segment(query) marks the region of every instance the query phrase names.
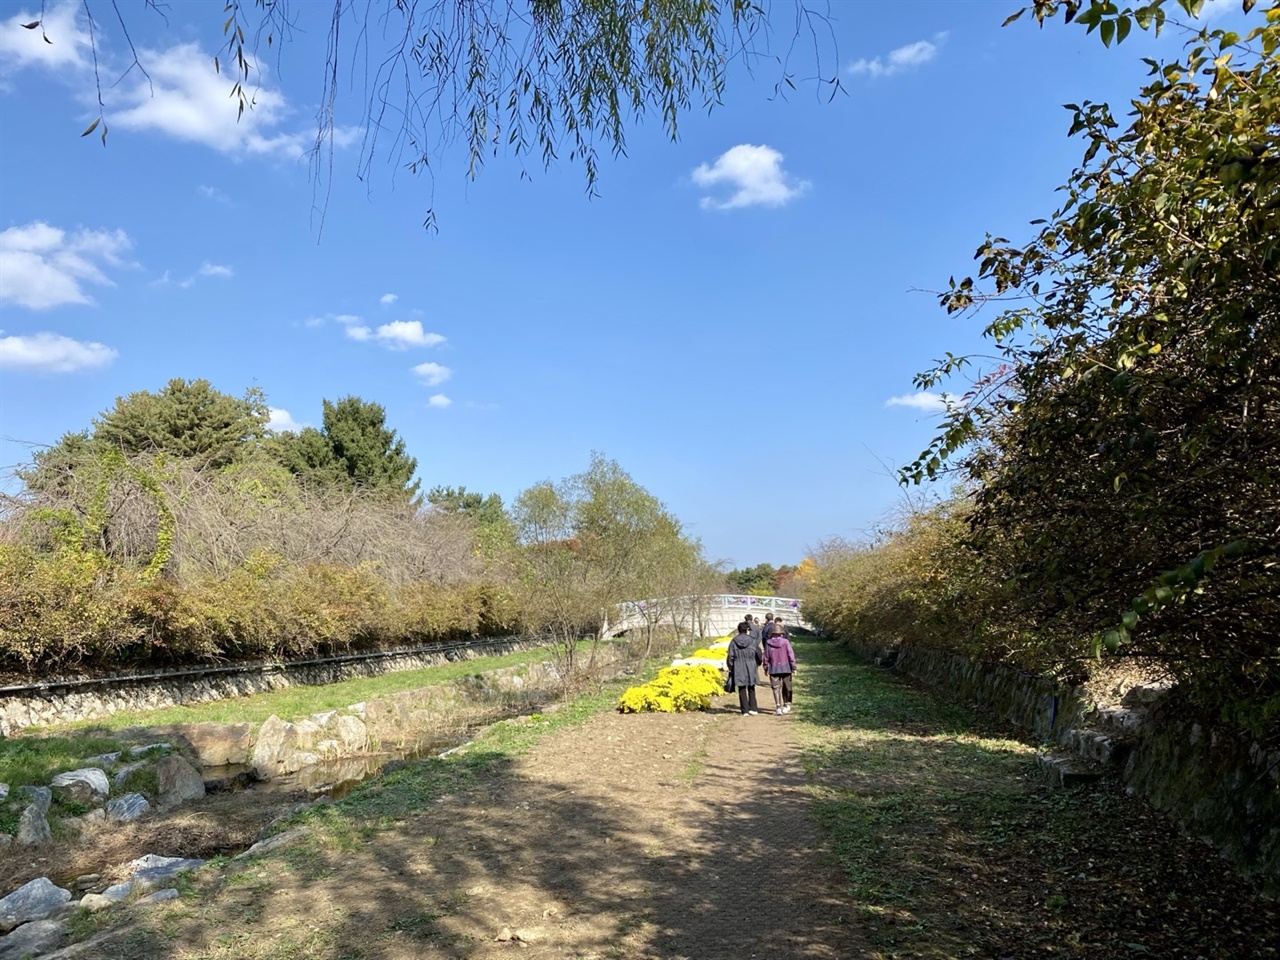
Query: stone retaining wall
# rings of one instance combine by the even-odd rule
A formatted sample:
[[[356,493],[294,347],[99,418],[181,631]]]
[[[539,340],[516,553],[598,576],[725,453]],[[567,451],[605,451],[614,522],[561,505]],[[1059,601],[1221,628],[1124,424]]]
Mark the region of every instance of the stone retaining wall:
[[[0,736],[9,736],[27,727],[52,725],[100,718],[124,711],[142,711],[257,694],[287,687],[328,684],[344,680],[436,666],[447,662],[521,651],[542,646],[545,641],[512,639],[473,648],[446,647],[436,651],[427,648],[368,657],[333,658],[292,664],[264,664],[224,671],[144,678],[105,685],[55,687],[35,694],[0,695]]]
[[[1267,747],[1237,732],[1205,726],[1174,716],[1170,709],[1158,702],[1147,711],[1109,711],[1123,714],[1132,748],[1118,774],[1127,787],[1238,865],[1242,872],[1257,879],[1270,895],[1280,895],[1280,749]],[[979,662],[945,651],[906,647],[892,653],[868,645],[849,643],[852,650],[915,678],[951,699],[973,704],[1012,722],[1048,742],[1072,747],[1101,711],[1085,689],[1066,685],[1003,665]]]

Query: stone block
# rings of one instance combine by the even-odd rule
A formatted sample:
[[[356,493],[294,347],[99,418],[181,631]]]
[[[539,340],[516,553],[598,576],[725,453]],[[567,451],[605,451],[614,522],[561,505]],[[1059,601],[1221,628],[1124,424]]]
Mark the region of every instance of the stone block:
[[[169,806],[190,800],[199,799],[205,796],[204,782],[198,771],[184,758],[176,754],[163,757],[156,765],[157,787],[157,801],[162,806]]]
[[[61,922],[50,920],[41,920],[25,924],[6,936],[0,937],[0,960],[22,960],[49,952],[61,943],[67,933],[66,926]]]
[[[106,817],[113,822],[131,822],[143,816],[150,811],[151,807],[144,795],[135,792],[110,800],[106,806]]]
[[[110,792],[110,785],[103,770],[97,767],[88,767],[59,774],[51,780],[51,787],[59,796],[81,803],[98,803],[106,799]]]
[[[201,764],[205,766],[221,766],[247,763],[252,742],[252,726],[246,723],[225,724],[208,722],[177,725],[176,730],[191,746]]]
[[[70,900],[70,892],[55,885],[45,876],[30,881],[0,900],[0,932],[7,932],[22,924],[45,919],[58,907]]]

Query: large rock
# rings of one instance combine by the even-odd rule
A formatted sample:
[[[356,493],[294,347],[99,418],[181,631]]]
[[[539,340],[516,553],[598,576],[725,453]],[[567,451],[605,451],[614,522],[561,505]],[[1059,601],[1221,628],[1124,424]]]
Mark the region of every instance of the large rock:
[[[117,763],[120,757],[120,752],[115,752],[87,757],[80,762],[85,766],[95,766],[105,769]]]
[[[345,754],[360,753],[366,750],[369,737],[367,727],[360,718],[352,715],[342,715],[337,718],[335,725],[336,736],[342,745]]]
[[[24,884],[12,893],[0,900],[0,932],[7,932],[22,924],[44,919],[72,897],[70,892],[53,884],[48,878],[41,877]]]
[[[285,722],[273,714],[259,728],[250,763],[262,778],[271,778],[294,772],[319,762],[321,758],[311,748],[324,732],[322,727],[310,720],[304,720],[296,724]]]
[[[129,879],[104,890],[102,895],[105,899],[114,903],[122,902],[131,896],[143,894],[165,887],[182,872],[203,866],[206,861],[201,859],[188,859],[147,854],[129,863],[126,868],[131,874]]]
[[[21,786],[18,790],[19,794],[26,797],[31,805],[35,807],[43,814],[47,814],[50,808],[52,800],[52,789],[44,786]]]
[[[212,767],[247,763],[252,740],[252,726],[247,723],[224,724],[207,722],[178,725],[177,730],[191,745],[202,765]]]
[[[139,760],[123,764],[117,771],[113,778],[113,785],[117,788],[122,788],[134,772],[146,766],[150,762],[145,760]]]
[[[0,783],[0,803],[7,799],[10,791],[10,786],[6,783]]]
[[[37,803],[32,803],[25,808],[20,817],[15,839],[16,844],[24,846],[32,846],[48,843],[52,838],[51,830],[47,817],[48,805],[41,806]]]
[[[25,924],[6,936],[0,938],[0,960],[21,960],[49,952],[65,938],[67,930],[63,923],[51,920],[41,920]]]
[[[121,797],[110,800],[106,806],[106,816],[108,820],[121,823],[130,822],[139,818],[149,812],[151,808],[146,798],[141,793],[130,793]]]
[[[110,794],[110,785],[104,771],[97,767],[87,767],[59,774],[51,782],[51,787],[60,797],[81,803],[92,804],[103,801]]]
[[[161,759],[156,765],[157,787],[157,801],[160,806],[172,806],[185,801],[204,798],[206,792],[203,779],[197,770],[184,758],[178,755],[169,755]]]
[[[246,850],[231,859],[238,860],[264,855],[299,843],[311,832],[309,827],[302,826],[293,828],[258,842],[254,844]]]

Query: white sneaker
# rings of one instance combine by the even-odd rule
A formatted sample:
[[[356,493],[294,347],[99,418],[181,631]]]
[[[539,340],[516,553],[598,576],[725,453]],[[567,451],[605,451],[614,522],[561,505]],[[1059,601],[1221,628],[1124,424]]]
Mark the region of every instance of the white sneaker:
[[[784,714],[785,710],[781,707],[776,707],[774,713],[779,716]]]
[[[747,715],[755,716],[753,715],[758,715],[758,711],[754,710],[749,710]]]
[[[788,715],[791,711],[791,704],[786,704],[781,708],[781,712]]]

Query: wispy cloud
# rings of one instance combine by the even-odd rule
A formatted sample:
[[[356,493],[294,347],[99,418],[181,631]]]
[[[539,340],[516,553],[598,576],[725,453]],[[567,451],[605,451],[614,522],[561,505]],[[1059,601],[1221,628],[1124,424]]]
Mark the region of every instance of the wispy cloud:
[[[270,431],[283,432],[287,431],[296,432],[301,430],[307,425],[295,421],[287,409],[279,408],[269,408],[269,419],[265,427]]]
[[[204,261],[198,271],[198,275],[209,277],[223,277],[228,278],[233,276],[233,269],[229,266],[212,263],[208,261]]]
[[[79,3],[67,2],[46,7],[42,21],[39,3],[31,10],[24,10],[0,23],[0,68],[10,70],[28,67],[38,67],[55,70],[76,70],[90,68],[90,38]],[[40,22],[40,26],[26,30],[25,24]]]
[[[847,70],[850,74],[867,76],[873,78],[887,77],[898,73],[916,68],[935,59],[948,36],[948,32],[939,32],[930,40],[920,40],[895,48],[883,57],[877,56],[871,59],[861,58],[849,64]]]
[[[230,196],[223,191],[215,187],[206,185],[199,185],[196,192],[201,196],[221,204],[229,205],[231,202]]]
[[[80,341],[56,333],[43,332],[25,336],[0,336],[0,368],[17,368],[43,372],[64,373],[105,366],[111,363],[118,355],[117,351],[98,342]]]
[[[728,185],[733,191],[727,200],[719,200],[705,195],[700,201],[701,208],[723,210],[759,205],[777,207],[785,204],[804,193],[811,186],[808,182],[795,179],[782,168],[783,154],[767,145],[740,144],[729,149],[711,164],[703,163],[692,171],[693,182],[702,187]]]
[[[428,406],[434,408],[443,409],[452,405],[453,401],[446,395],[442,393],[431,395],[427,402]]]
[[[393,293],[385,293],[379,299],[379,303],[384,306],[389,306],[395,303],[399,299],[397,295]]]
[[[0,233],[0,302],[8,301],[33,309],[45,309],[66,304],[93,304],[82,284],[115,285],[103,271],[103,266],[128,267],[124,255],[133,247],[130,238],[121,230],[97,231],[81,228],[70,233],[41,221],[35,221],[24,226],[9,228]]]
[[[939,413],[944,412],[952,405],[953,401],[950,394],[937,394],[926,391],[891,397],[885,401],[885,407],[905,407],[928,413]]]

